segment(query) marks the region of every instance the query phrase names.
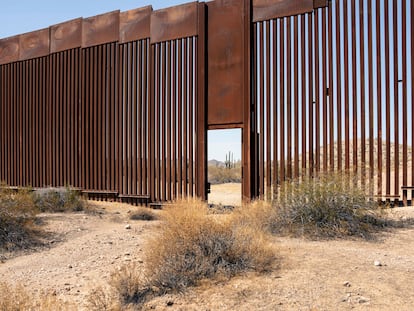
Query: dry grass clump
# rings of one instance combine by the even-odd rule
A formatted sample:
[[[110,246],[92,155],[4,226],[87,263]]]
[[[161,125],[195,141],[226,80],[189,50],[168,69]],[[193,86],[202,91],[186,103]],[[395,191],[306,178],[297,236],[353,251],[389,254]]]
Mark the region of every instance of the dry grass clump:
[[[36,191],[34,197],[34,201],[38,209],[42,212],[64,212],[68,211],[71,212],[82,211],[87,207],[86,201],[81,197],[77,191],[68,187],[63,188],[49,188],[41,189]]]
[[[143,220],[148,221],[157,220],[158,218],[158,216],[152,211],[148,208],[142,207],[138,207],[136,210],[132,211],[129,217],[132,220]]]
[[[261,243],[256,232],[248,227],[242,227],[230,217],[208,215],[208,209],[204,203],[197,201],[190,202],[180,202],[165,211],[165,224],[151,245],[158,245],[150,249],[147,256],[148,268],[151,272],[153,280],[155,286],[171,289],[177,289],[195,285],[198,280],[211,277],[219,273],[231,276],[241,271],[252,269],[258,271],[263,271],[269,268],[273,254],[265,243]],[[257,248],[252,253],[252,247]]]
[[[36,215],[40,212],[80,211],[85,209],[86,203],[78,194],[77,192],[69,188],[52,188],[33,191],[29,188],[23,188],[13,189],[2,182],[0,185],[0,249],[10,251],[27,248],[39,244],[40,231],[35,227],[36,219]]]
[[[99,286],[91,291],[87,297],[86,304],[87,310],[92,311],[116,311],[125,310],[120,304],[116,298],[113,290]]]
[[[34,231],[34,223],[37,210],[33,201],[32,195],[29,189],[22,189],[15,191],[3,184],[0,187],[0,249],[10,251],[15,249],[22,248],[34,242],[32,235]]]
[[[324,238],[354,236],[369,238],[371,233],[385,226],[387,222],[381,213],[378,205],[367,197],[364,191],[359,186],[357,181],[350,173],[322,174],[314,178],[308,177],[286,183],[281,187],[278,198],[274,203],[275,211],[272,228],[274,232],[302,235],[315,238],[320,237]]]
[[[211,215],[205,203],[198,201],[181,201],[165,209],[163,216],[164,223],[160,226],[155,236],[148,244],[144,261],[146,265],[144,271],[137,271],[136,267],[124,269],[118,276],[114,277],[119,298],[123,304],[134,303],[142,303],[150,297],[164,294],[173,291],[181,291],[187,287],[196,285],[203,279],[219,276],[231,277],[238,273],[249,270],[263,272],[270,269],[274,260],[275,252],[263,233],[249,226],[242,226],[236,217],[229,215]]]
[[[22,285],[18,285],[12,286],[6,283],[0,283],[0,310],[5,311],[24,311],[28,310],[33,311],[48,311],[63,310],[61,311],[70,310],[76,310],[75,306],[63,302],[59,300],[56,296],[44,294],[34,295],[29,293]]]

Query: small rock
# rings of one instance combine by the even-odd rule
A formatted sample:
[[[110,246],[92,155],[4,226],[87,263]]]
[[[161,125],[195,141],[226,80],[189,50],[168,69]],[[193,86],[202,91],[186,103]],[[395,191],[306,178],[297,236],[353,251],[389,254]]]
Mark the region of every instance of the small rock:
[[[368,303],[369,302],[369,298],[367,298],[362,296],[358,298],[358,303],[362,304],[363,303]]]
[[[351,287],[351,283],[349,281],[345,281],[343,284],[343,286],[347,287]]]
[[[72,265],[68,265],[68,268],[71,269],[74,267]]]
[[[128,223],[125,227],[125,229],[131,229],[131,225],[129,224]]]
[[[379,260],[375,260],[374,262],[374,266],[382,266],[382,264]]]
[[[169,300],[166,302],[167,307],[168,306],[171,306],[175,303],[173,301]]]

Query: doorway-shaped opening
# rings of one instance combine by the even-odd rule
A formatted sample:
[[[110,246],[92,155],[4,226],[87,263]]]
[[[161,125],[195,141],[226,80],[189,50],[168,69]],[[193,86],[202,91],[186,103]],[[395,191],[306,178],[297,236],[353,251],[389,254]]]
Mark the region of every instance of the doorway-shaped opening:
[[[242,129],[227,129],[223,130],[208,130],[208,181],[209,185],[208,202],[210,204],[226,206],[240,206],[242,195],[242,168],[241,153]]]

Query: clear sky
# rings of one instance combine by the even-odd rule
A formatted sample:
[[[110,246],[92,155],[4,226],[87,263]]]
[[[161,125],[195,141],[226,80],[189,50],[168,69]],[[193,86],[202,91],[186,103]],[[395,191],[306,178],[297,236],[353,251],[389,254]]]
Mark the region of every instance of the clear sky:
[[[96,15],[116,10],[124,11],[150,5],[156,10],[184,3],[191,2],[191,0],[151,0],[143,1],[121,0],[38,0],[1,0],[0,13],[0,38],[8,37],[44,28],[73,19],[81,17],[85,18]],[[225,155],[232,150],[235,159],[241,159],[241,138],[240,130],[236,131],[209,131],[208,158],[225,161]]]
[[[69,20],[80,17],[88,17],[116,10],[124,11],[149,5],[153,6],[154,10],[188,2],[181,0],[148,0],[144,1],[122,0],[35,0],[2,0],[0,12],[0,38],[2,38],[44,28]]]

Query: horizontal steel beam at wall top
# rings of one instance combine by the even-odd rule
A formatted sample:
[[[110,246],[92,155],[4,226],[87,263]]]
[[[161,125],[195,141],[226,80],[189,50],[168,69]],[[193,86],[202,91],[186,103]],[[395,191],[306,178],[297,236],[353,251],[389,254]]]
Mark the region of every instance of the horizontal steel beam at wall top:
[[[204,7],[205,3],[197,1],[154,11],[152,6],[148,6],[123,12],[115,11],[87,18],[80,18],[53,25],[48,28],[0,40],[0,65],[3,64],[45,56],[49,54],[75,48],[94,46],[111,42],[117,42],[124,43],[147,38],[153,43],[198,35],[198,24],[200,5]],[[252,0],[254,22],[286,16],[301,14],[311,12],[313,9],[329,5],[327,0]],[[220,4],[224,0],[214,0],[206,3],[216,2]]]

